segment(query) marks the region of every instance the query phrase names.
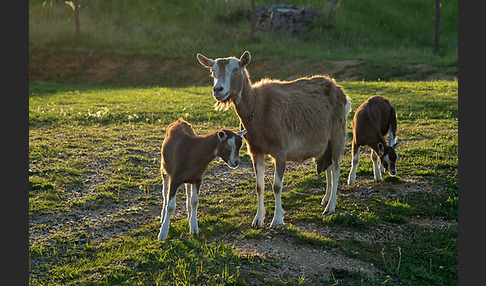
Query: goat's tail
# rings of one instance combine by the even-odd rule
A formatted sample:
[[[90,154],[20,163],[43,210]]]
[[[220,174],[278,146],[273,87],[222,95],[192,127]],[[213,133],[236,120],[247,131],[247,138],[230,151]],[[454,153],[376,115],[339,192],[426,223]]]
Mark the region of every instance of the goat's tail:
[[[345,113],[346,118],[349,113],[351,109],[351,103],[352,105],[351,99],[350,97],[346,95]]]

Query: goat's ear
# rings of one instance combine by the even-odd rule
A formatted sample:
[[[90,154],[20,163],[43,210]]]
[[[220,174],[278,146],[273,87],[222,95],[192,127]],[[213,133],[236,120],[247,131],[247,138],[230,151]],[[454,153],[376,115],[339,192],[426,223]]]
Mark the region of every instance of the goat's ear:
[[[197,57],[198,61],[204,66],[208,68],[210,68],[214,65],[215,61],[215,60],[208,58],[203,55],[199,53],[198,52]]]
[[[224,141],[226,139],[227,135],[224,131],[219,131],[217,134],[219,139],[221,140],[219,141]]]
[[[240,66],[243,67],[244,67],[249,64],[251,60],[251,56],[249,51],[245,51],[240,58]]]
[[[236,133],[237,135],[241,137],[245,135],[247,132],[247,130],[245,129],[243,130],[242,130]]]
[[[391,146],[395,149],[401,145],[402,141],[399,141],[397,142]]]
[[[378,151],[378,154],[380,157],[384,155],[384,146],[380,141],[377,145],[379,153]]]

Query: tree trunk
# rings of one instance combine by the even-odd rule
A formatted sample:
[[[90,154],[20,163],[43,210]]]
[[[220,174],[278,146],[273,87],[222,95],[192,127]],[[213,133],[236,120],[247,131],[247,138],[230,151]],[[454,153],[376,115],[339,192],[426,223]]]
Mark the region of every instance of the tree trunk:
[[[253,42],[254,38],[255,29],[256,23],[256,2],[255,0],[251,0],[251,7],[250,12],[251,10],[250,21],[250,29],[249,33],[248,40],[249,43]]]
[[[440,0],[436,0],[435,11],[435,30],[434,49],[434,53],[438,53],[439,51],[439,39],[440,21],[440,10],[441,4]]]
[[[78,0],[74,0],[74,8],[75,26],[75,32],[78,37],[80,33],[79,13],[79,5]]]

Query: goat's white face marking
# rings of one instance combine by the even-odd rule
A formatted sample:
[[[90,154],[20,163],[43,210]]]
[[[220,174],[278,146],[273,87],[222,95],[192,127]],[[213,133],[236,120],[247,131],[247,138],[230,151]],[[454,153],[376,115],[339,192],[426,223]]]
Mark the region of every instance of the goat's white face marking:
[[[382,163],[382,164],[389,173],[391,176],[395,176],[397,172],[396,171],[396,162],[398,159],[398,154],[393,150],[394,151],[387,150],[388,152],[383,156],[380,159]],[[390,158],[390,155],[392,155],[392,158]],[[387,153],[389,152],[394,152],[392,153]]]
[[[242,145],[242,136],[246,133],[246,129],[237,133],[229,132],[230,135],[226,135],[225,131],[219,131],[218,135],[220,142],[216,148],[214,152],[216,158],[218,161],[218,157],[224,160],[229,167],[234,168],[238,167],[239,163],[239,151]]]
[[[243,87],[244,79],[246,75],[245,68],[251,61],[251,54],[246,50],[239,59],[234,57],[218,59],[214,60],[206,57],[198,53],[197,56],[198,61],[204,66],[211,69],[211,74],[214,79],[213,92],[213,97],[220,102],[224,102],[232,98],[237,103],[239,103],[241,99],[241,92]]]
[[[229,139],[227,143],[229,145],[231,152],[230,157],[228,161],[229,166],[233,168],[235,168],[238,166],[239,162],[239,148],[236,146],[235,137],[233,137]]]
[[[225,101],[229,99],[230,95],[232,95],[231,84],[231,80],[234,76],[238,76],[244,71],[240,67],[239,60],[235,59],[226,59],[222,60],[220,59],[213,65],[211,69],[212,75],[214,77],[213,96],[216,100],[221,101]]]

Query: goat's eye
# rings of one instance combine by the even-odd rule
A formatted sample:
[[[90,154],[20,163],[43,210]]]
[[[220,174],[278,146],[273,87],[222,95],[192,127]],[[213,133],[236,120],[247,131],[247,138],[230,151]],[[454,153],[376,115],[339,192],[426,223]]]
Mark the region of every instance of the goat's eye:
[[[239,70],[239,68],[234,68],[232,72],[238,72]]]

